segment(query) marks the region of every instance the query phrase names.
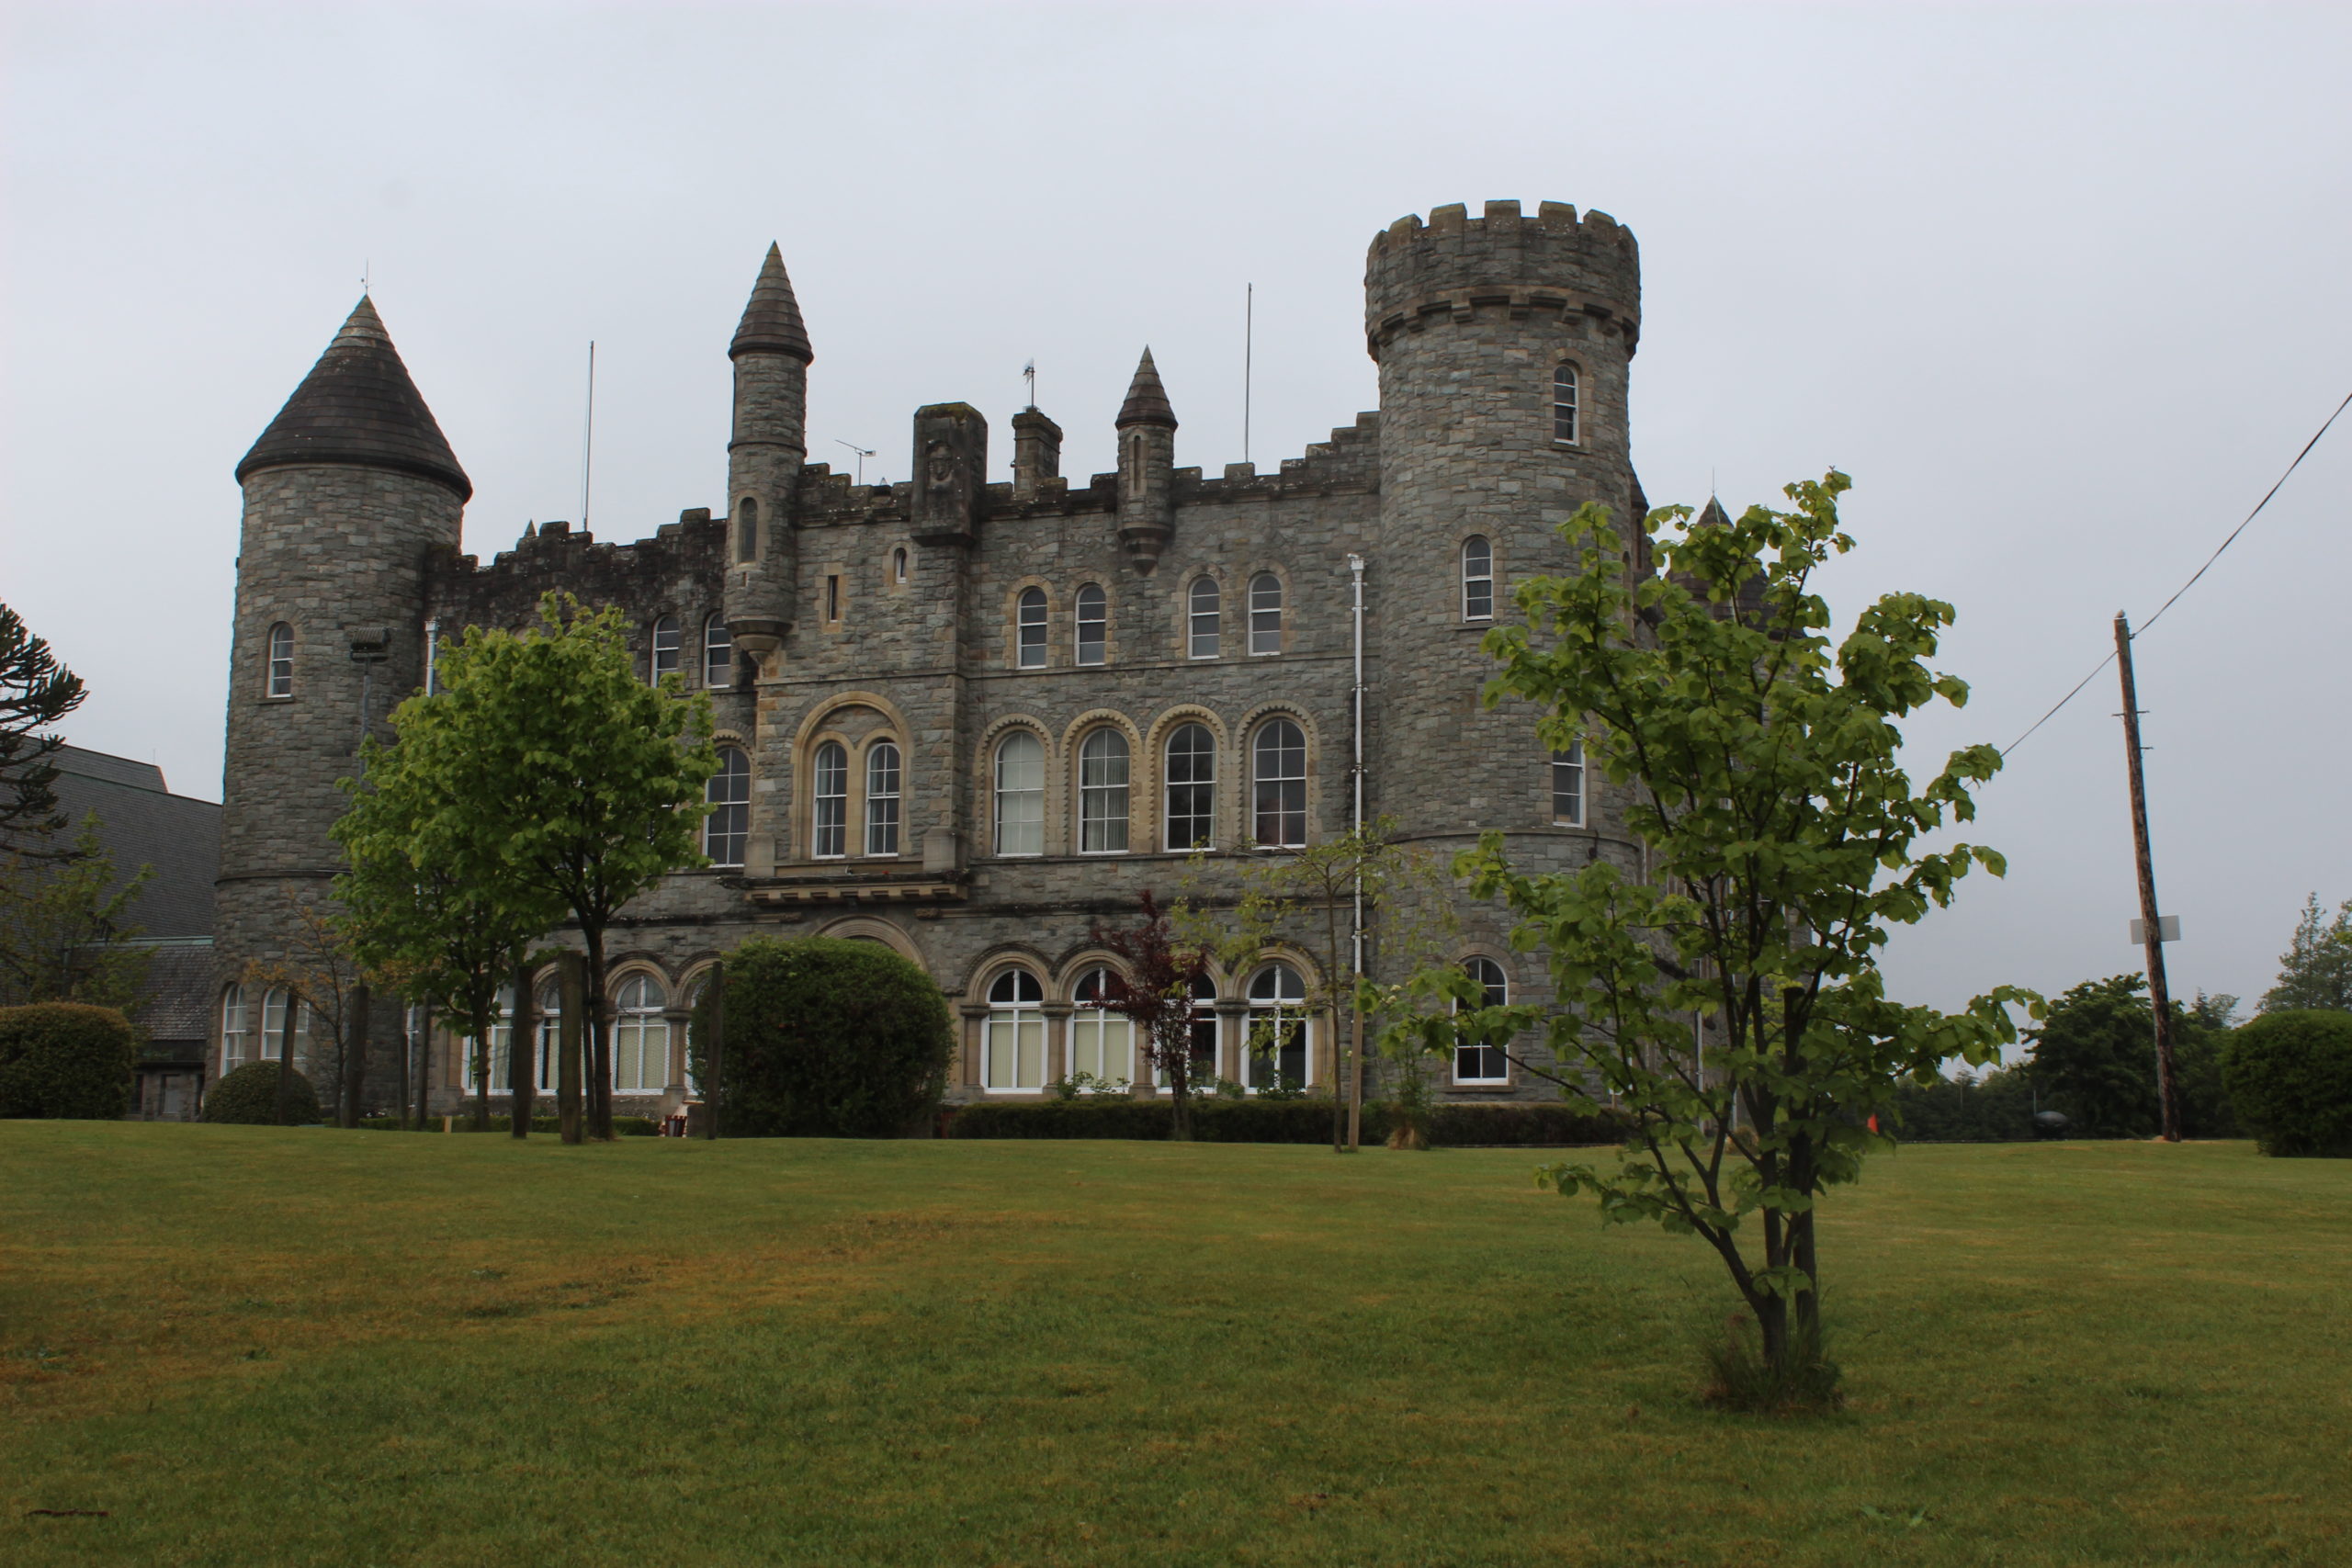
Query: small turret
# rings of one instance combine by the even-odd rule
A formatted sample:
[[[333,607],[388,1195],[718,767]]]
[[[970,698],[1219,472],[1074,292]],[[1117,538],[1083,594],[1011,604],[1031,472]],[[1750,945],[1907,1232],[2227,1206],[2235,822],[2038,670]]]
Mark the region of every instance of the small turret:
[[[1060,478],[1060,449],[1064,433],[1057,423],[1041,412],[1034,404],[1012,416],[1012,424],[1014,434],[1014,455],[1012,471],[1013,496],[1016,501],[1031,501],[1050,481]]]
[[[732,434],[729,450],[729,538],[724,610],[736,648],[760,662],[763,673],[792,624],[797,592],[796,501],[799,476],[806,456],[805,421],[807,369],[814,355],[778,246],[771,244],[729,349],[735,381]]]
[[[1147,345],[1115,423],[1119,434],[1119,540],[1139,570],[1152,570],[1172,534],[1173,439],[1178,423]]]

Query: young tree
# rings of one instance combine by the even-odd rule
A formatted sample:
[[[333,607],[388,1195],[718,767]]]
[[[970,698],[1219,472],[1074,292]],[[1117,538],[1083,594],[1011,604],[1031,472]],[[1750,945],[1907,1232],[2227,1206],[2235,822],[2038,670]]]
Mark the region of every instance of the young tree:
[[[58,661],[44,639],[31,634],[17,613],[0,604],[0,843],[29,857],[54,859],[74,851],[45,841],[64,826],[53,787],[56,771],[48,759],[64,741],[51,728],[82,704],[86,694],[80,680]]]
[[[1182,938],[1169,911],[1161,909],[1149,888],[1140,894],[1140,920],[1133,927],[1107,928],[1096,922],[1091,939],[1119,959],[1109,970],[1103,1005],[1129,1019],[1141,1037],[1148,1067],[1163,1075],[1173,1098],[1171,1137],[1179,1141],[1191,1139],[1192,1047],[1194,984],[1208,971],[1209,953],[1204,947]]]
[[[85,818],[67,852],[0,846],[0,1005],[76,1002],[132,1011],[139,1002],[150,958],[148,951],[130,944],[141,930],[128,919],[128,911],[153,872],[144,865],[119,888],[94,816]]]
[[[308,1008],[311,1020],[311,1055],[309,1076],[323,1090],[339,1126],[356,1127],[364,1080],[372,986],[343,913],[319,901],[288,895],[288,947],[279,956],[249,964],[241,978],[264,991],[284,989],[290,998],[286,1016],[288,1043],[300,1008]],[[280,1054],[281,1075],[297,1071],[290,1047]]]
[[[2281,955],[2278,981],[2262,997],[2261,1012],[2319,1009],[2352,1011],[2352,899],[2346,899],[2331,920],[2324,917],[2315,892],[2308,899],[2288,951]]]
[[[593,1137],[612,1137],[610,1027],[605,957],[605,934],[621,907],[673,871],[704,863],[696,842],[707,781],[718,766],[708,700],[702,693],[683,696],[675,675],[652,687],[636,673],[618,610],[590,613],[571,595],[550,594],[541,602],[542,626],[520,636],[476,627],[440,658],[442,694],[425,701],[447,705],[443,728],[453,807],[448,869],[464,881],[505,881],[566,907],[581,929],[587,957],[588,1121]]]
[[[1496,627],[1484,644],[1503,668],[1486,695],[1536,703],[1541,739],[1555,751],[1579,743],[1622,797],[1626,829],[1647,847],[1646,878],[1598,857],[1577,871],[1529,874],[1513,868],[1496,832],[1457,863],[1479,897],[1501,897],[1520,920],[1514,941],[1547,953],[1555,997],[1547,1006],[1483,1008],[1465,976],[1442,972],[1426,982],[1461,1006],[1446,1021],[1457,1040],[1504,1046],[1540,1026],[1556,1066],[1513,1058],[1577,1097],[1620,1103],[1632,1134],[1613,1169],[1575,1160],[1550,1167],[1542,1179],[1566,1196],[1590,1190],[1609,1221],[1652,1220],[1713,1247],[1753,1315],[1780,1388],[1818,1390],[1832,1373],[1819,1357],[1817,1205],[1829,1187],[1859,1179],[1864,1154],[1887,1143],[1868,1129],[1906,1080],[1923,1081],[1951,1057],[1984,1065],[2016,1034],[2008,1008],[2039,999],[2005,986],[1950,1015],[1888,998],[1876,963],[1890,931],[1945,904],[1972,865],[2001,873],[1999,855],[1966,842],[1926,852],[1918,840],[1973,813],[1970,787],[1993,776],[2001,756],[1984,744],[1957,751],[1920,791],[1899,763],[1896,720],[1936,699],[1961,705],[1965,685],[1928,667],[1952,608],[1914,593],[1881,596],[1837,644],[1812,574],[1851,546],[1836,511],[1849,480],[1838,472],[1788,488],[1792,511],[1753,506],[1736,521],[1673,506],[1650,514],[1660,575],[1639,570],[1639,547],[1589,503],[1563,529],[1581,562],[1573,574],[1523,582],[1516,595],[1526,624]]]

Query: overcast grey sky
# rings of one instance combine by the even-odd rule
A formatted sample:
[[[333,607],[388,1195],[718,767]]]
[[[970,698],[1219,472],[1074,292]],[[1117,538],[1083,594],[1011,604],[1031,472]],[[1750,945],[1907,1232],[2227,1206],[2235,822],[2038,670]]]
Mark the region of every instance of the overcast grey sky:
[[[1652,501],[1750,502],[1834,463],[1856,477],[1849,514],[1861,546],[1829,583],[1843,614],[1893,586],[1949,597],[1962,615],[1943,662],[1975,686],[1968,710],[1914,728],[1919,766],[1964,739],[2007,743],[2103,654],[2117,608],[2143,618],[2205,558],[2352,384],[2352,14],[2342,7],[1212,6],[125,6],[83,3],[7,10],[0,591],[92,685],[75,741],[162,763],[175,789],[216,797],[239,495],[230,471],[355,302],[364,267],[390,331],[476,485],[466,544],[487,558],[534,519],[578,517],[583,345],[600,345],[594,531],[634,539],[689,506],[722,506],[730,332],[767,243],[780,240],[813,337],[811,459],[876,447],[867,476],[904,477],[912,408],[960,398],[989,414],[1001,469],[1029,358],[1076,475],[1111,466],[1111,418],[1140,346],[1151,344],[1181,420],[1180,464],[1240,458],[1242,290],[1258,289],[1253,457],[1289,457],[1375,400],[1360,325],[1363,250],[1378,226],[1447,201],[1560,199],[1611,212],[1641,240],[1646,299],[1634,390],[1634,454]],[[2259,993],[2307,889],[2352,897],[2346,590],[2352,415],[2140,650],[2160,887],[2185,922],[2174,987]],[[2136,909],[2111,672],[2016,753],[1970,836],[2007,851],[2013,869],[1899,942],[1890,969],[1911,997],[1948,1004],[2002,979],[2053,988],[2136,964],[2123,925]]]

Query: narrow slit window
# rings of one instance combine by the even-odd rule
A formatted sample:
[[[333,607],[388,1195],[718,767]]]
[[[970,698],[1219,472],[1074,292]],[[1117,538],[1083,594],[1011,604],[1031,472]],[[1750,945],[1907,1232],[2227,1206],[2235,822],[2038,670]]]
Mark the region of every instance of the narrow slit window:
[[[704,823],[704,853],[715,865],[725,867],[743,864],[749,827],[751,771],[747,754],[739,748],[729,746],[719,749],[719,766],[707,784],[707,801],[715,807]]]
[[[846,854],[848,771],[846,750],[838,742],[828,741],[818,748],[814,758],[812,852],[814,858],[843,858]]]
[[[1195,580],[1190,588],[1188,614],[1189,627],[1188,645],[1189,656],[1193,659],[1216,659],[1219,653],[1219,587],[1212,577],[1204,576]]]
[[[1552,795],[1552,814],[1555,824],[1580,827],[1584,825],[1586,806],[1585,766],[1581,744],[1577,740],[1566,750],[1553,752],[1551,759]]]
[[[1280,654],[1283,645],[1283,589],[1279,578],[1270,572],[1256,575],[1250,584],[1250,652],[1253,655]]]
[[[903,584],[910,581],[910,552],[905,547],[897,547],[892,553],[892,579],[895,583]]]
[[[1493,555],[1489,541],[1483,536],[1474,536],[1464,542],[1462,552],[1463,616],[1465,621],[1483,621],[1492,619],[1494,607]]]
[[[1021,669],[1036,669],[1046,667],[1047,652],[1047,597],[1041,588],[1032,587],[1023,591],[1017,601],[1017,663]]]
[[[749,563],[757,560],[758,547],[759,507],[755,499],[746,496],[738,502],[735,528],[736,560],[740,563]]]
[[[1099,584],[1086,584],[1079,590],[1076,605],[1077,662],[1082,665],[1097,665],[1104,663],[1107,658],[1107,593]]]
[[[1565,444],[1575,444],[1578,439],[1578,377],[1575,367],[1563,364],[1555,369],[1553,379],[1554,441]]]
[[[293,692],[294,637],[290,624],[279,623],[269,628],[265,694],[271,698],[289,698]]]
[[[900,751],[896,743],[885,740],[873,745],[867,754],[865,809],[865,853],[870,856],[896,856],[899,852],[900,831]]]
[[[841,577],[836,574],[830,574],[825,578],[826,589],[825,620],[830,623],[838,623],[842,618],[841,593]]]
[[[683,626],[680,618],[673,615],[664,615],[654,623],[651,635],[651,679],[657,686],[664,676],[681,673],[683,645]]]

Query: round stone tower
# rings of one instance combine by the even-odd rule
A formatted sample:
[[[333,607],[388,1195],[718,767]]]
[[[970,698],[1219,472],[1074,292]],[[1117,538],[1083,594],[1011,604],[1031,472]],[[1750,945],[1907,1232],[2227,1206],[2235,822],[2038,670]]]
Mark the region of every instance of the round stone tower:
[[[353,773],[363,728],[381,734],[388,711],[423,682],[425,558],[432,547],[457,547],[470,485],[367,298],[362,299],[323,355],[235,469],[244,495],[227,709],[216,950],[224,982],[237,978],[250,961],[281,955],[296,925],[292,901],[322,895],[339,863],[327,831],[345,805],[335,781]]]
[[[795,504],[806,453],[805,423],[808,369],[814,355],[779,249],[771,244],[729,349],[734,369],[733,423],[729,450],[729,520],[724,610],[735,648],[767,670],[794,621],[797,589]]]
[[[1474,220],[1457,204],[1400,220],[1373,240],[1365,276],[1368,349],[1379,367],[1380,527],[1368,574],[1376,689],[1368,784],[1374,807],[1442,854],[1488,827],[1555,838],[1560,852],[1600,849],[1596,829],[1611,814],[1588,792],[1579,810],[1555,809],[1553,770],[1523,703],[1486,714],[1477,696],[1496,667],[1477,648],[1485,631],[1513,615],[1511,585],[1574,564],[1556,530],[1586,501],[1602,503],[1625,525],[1645,510],[1628,449],[1627,375],[1638,333],[1639,265],[1634,237],[1607,215],[1545,201],[1532,218],[1514,201],[1497,201]]]

